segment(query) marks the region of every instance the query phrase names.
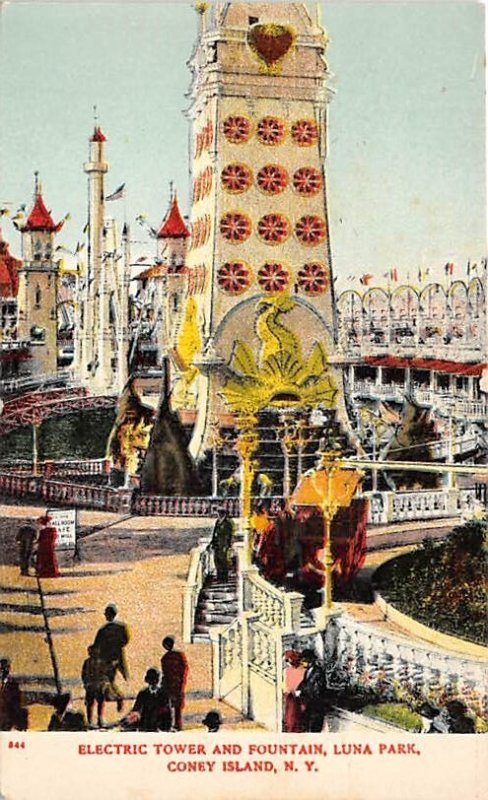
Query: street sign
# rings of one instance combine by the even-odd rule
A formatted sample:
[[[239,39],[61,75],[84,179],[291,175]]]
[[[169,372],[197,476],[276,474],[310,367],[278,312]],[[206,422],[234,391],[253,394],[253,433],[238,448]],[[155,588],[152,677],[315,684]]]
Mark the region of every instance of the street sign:
[[[55,527],[57,532],[56,549],[72,549],[76,550],[77,544],[77,513],[76,509],[49,509],[47,513],[51,517],[53,526]]]

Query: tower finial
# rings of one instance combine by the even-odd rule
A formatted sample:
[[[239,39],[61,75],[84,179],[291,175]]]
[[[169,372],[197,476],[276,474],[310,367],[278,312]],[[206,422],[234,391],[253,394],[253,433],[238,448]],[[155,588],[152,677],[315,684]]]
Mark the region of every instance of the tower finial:
[[[39,172],[35,170],[34,175],[35,179],[34,196],[36,199],[42,192],[42,187],[41,182],[39,176]]]
[[[93,105],[93,110],[94,124],[96,128],[98,121],[98,119],[97,104]]]
[[[174,185],[174,181],[172,180],[169,181],[170,197],[170,202],[172,202],[173,201],[175,196]]]

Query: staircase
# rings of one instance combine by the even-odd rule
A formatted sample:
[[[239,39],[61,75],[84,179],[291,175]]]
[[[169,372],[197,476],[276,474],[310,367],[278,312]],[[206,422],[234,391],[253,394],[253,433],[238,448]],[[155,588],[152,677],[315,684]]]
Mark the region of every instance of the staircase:
[[[230,571],[228,581],[224,583],[219,581],[214,577],[208,577],[199,596],[196,610],[193,641],[204,641],[209,639],[209,631],[210,627],[230,624],[235,618],[238,612],[237,587],[237,575]]]

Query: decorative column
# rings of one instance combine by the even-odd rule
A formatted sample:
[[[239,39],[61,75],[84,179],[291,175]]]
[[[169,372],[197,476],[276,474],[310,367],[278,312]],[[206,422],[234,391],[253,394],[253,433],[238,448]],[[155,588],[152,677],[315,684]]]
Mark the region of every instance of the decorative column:
[[[253,456],[258,446],[259,440],[256,430],[257,418],[250,413],[241,415],[237,422],[239,433],[236,446],[241,460],[241,505],[242,527],[244,539],[244,566],[251,566],[251,550],[252,546],[251,533],[252,495],[252,487],[255,471]]]

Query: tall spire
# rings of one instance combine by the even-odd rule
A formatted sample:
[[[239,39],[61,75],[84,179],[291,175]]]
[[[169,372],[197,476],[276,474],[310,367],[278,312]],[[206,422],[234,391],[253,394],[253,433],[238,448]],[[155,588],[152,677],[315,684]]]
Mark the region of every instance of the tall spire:
[[[20,228],[21,232],[42,231],[56,233],[64,226],[64,219],[57,223],[54,222],[52,217],[45,205],[42,195],[42,187],[37,170],[34,174],[35,178],[34,195],[34,203],[24,226]]]
[[[188,238],[191,234],[184,221],[180,211],[176,192],[173,187],[173,181],[170,184],[170,205],[169,210],[162,223],[157,235],[157,239],[166,238]]]

